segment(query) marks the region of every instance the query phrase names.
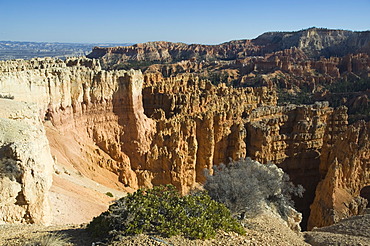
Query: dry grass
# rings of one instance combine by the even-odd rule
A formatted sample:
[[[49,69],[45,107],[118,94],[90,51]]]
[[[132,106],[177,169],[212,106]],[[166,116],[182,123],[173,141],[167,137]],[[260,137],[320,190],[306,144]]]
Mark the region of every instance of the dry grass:
[[[68,241],[71,239],[60,233],[50,233],[39,237],[35,239],[31,242],[26,244],[26,246],[62,246],[73,245]]]

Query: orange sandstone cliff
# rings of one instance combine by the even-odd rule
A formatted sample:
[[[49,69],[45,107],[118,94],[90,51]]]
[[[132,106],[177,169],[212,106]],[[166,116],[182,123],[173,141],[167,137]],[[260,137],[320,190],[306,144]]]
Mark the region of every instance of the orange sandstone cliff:
[[[346,107],[333,108],[323,101],[308,105],[287,104],[277,107],[277,95],[273,87],[275,83],[289,83],[287,87],[301,84],[300,75],[313,91],[323,81],[330,83],[333,78],[338,78],[344,69],[351,72],[361,66],[368,67],[368,54],[350,55],[345,58],[322,58],[314,61],[306,60],[330,49],[335,50],[332,44],[322,43],[312,48],[307,45],[310,39],[325,31],[314,29],[292,34],[300,36],[299,49],[287,47],[285,51],[279,51],[276,45],[263,43],[271,37],[267,34],[252,41],[235,41],[217,46],[188,46],[183,44],[157,43],[121,48],[95,49],[91,55],[102,59],[69,59],[65,61],[50,59],[35,59],[28,61],[8,61],[0,63],[0,93],[16,100],[36,105],[39,117],[43,120],[55,164],[76,169],[81,175],[113,189],[124,191],[161,184],[172,183],[184,194],[204,181],[204,170],[233,159],[250,157],[263,163],[274,162],[291,176],[294,183],[303,185],[306,189],[305,197],[296,201],[297,207],[304,215],[304,223],[308,223],[309,227],[327,225],[341,218],[358,213],[365,204],[358,196],[361,189],[369,184],[368,167],[369,159],[368,132],[366,123],[348,127]],[[223,83],[216,85],[191,73],[202,69],[208,62],[196,61],[215,57],[225,59],[240,59],[231,65],[228,61],[208,63],[215,68],[226,63],[228,75],[239,79],[247,86],[259,72],[269,71],[262,82],[251,87],[235,88],[227,86]],[[107,70],[101,69],[114,60],[125,61],[131,59],[172,61],[185,56],[192,59],[178,64],[152,65],[144,74],[136,70]],[[344,42],[366,37],[367,33],[349,34],[344,31],[330,33]],[[289,35],[282,34],[279,46],[293,42]],[[2,206],[21,206],[13,199],[10,203],[0,200]],[[264,57],[245,58],[246,54],[258,55],[269,53]],[[355,180],[356,175],[360,175],[361,183]],[[367,51],[365,46],[360,48],[363,53]],[[31,204],[26,198],[24,206]],[[22,221],[16,217],[10,221]],[[45,185],[45,195],[49,188]],[[51,160],[48,165],[54,165]]]
[[[320,173],[323,178],[318,185],[316,192],[315,199],[311,207],[311,215],[308,222],[308,229],[330,225],[355,214],[361,214],[366,207],[369,201],[360,196],[361,189],[370,185],[370,154],[369,150],[370,136],[370,123],[361,121],[347,128],[348,129],[337,136],[330,149],[328,149],[325,155],[322,155],[320,166]]]

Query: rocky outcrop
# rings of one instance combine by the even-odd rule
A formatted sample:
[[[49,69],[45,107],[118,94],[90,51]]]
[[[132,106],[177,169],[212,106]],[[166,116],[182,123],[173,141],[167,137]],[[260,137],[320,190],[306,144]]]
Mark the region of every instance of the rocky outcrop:
[[[366,109],[370,102],[368,81],[370,74],[370,32],[356,32],[341,30],[332,30],[320,28],[310,28],[310,29],[293,32],[274,32],[266,33],[252,40],[238,40],[216,45],[204,45],[163,42],[154,42],[135,45],[128,47],[95,48],[89,57],[98,58],[105,69],[140,68],[145,73],[160,73],[167,78],[182,73],[193,73],[202,78],[207,78],[214,84],[225,83],[232,86],[241,87],[258,87],[265,86],[278,88],[279,98],[279,103],[311,104],[317,101],[329,101],[332,106],[338,106],[343,105],[349,108],[349,122],[353,123],[358,119],[366,120],[370,119],[369,113]]]
[[[129,61],[146,61],[169,62],[173,62],[192,59],[200,61],[203,60],[226,59],[234,59],[245,56],[245,53],[251,54],[258,52],[258,48],[253,45],[250,40],[240,40],[213,46],[209,45],[191,44],[165,42],[163,41],[151,42],[124,47],[110,47],[106,48],[100,47],[94,47],[93,51],[87,56],[90,58],[102,58],[101,61],[104,67]]]
[[[96,46],[88,56],[90,58],[100,58],[104,66],[108,66],[121,63],[128,61],[142,61],[173,62],[193,59],[198,61],[205,60],[229,60],[242,59],[251,56],[262,56],[268,53],[285,50],[295,47],[302,50],[308,57],[313,57],[318,58],[322,56],[328,57],[333,56],[340,57],[352,53],[365,53],[370,54],[370,48],[369,44],[370,38],[370,32],[357,32],[341,30],[333,30],[318,28],[309,28],[309,29],[293,32],[269,32],[261,35],[255,39],[251,40],[242,40],[232,41],[217,45],[206,45],[194,44],[188,45],[183,43],[159,42],[152,42],[123,47],[111,47],[105,48]]]
[[[368,229],[370,226],[370,214],[367,213],[362,215],[354,216],[340,221],[332,225],[320,228],[315,228],[311,231],[304,232],[305,241],[311,245],[367,245],[370,239],[370,232]]]
[[[277,106],[276,91],[270,86],[238,88],[229,87],[222,83],[215,85],[194,75],[186,73],[165,77],[155,68],[143,74],[139,71],[102,70],[99,60],[81,59],[71,59],[64,61],[45,59],[28,61],[11,61],[1,63],[0,84],[0,91],[18,101],[32,102],[38,105],[38,113],[42,119],[53,124],[59,133],[70,136],[69,145],[74,146],[75,152],[65,150],[59,161],[73,166],[84,175],[92,179],[96,178],[101,168],[110,172],[109,177],[113,183],[121,182],[116,188],[130,187],[134,189],[172,182],[183,194],[204,181],[204,169],[212,170],[214,165],[249,156],[263,163],[272,161],[285,170],[296,184],[303,184],[307,191],[303,200],[297,200],[298,209],[303,212],[305,222],[309,213],[309,206],[314,199],[316,186],[325,175],[325,165],[331,157],[336,142],[347,130],[347,119],[346,108],[333,109],[326,103],[318,103],[311,105],[291,105]],[[268,63],[259,68],[268,69],[271,64],[276,64],[293,73],[298,73],[297,67],[289,65],[291,60],[298,60],[306,56],[301,51],[294,49],[281,52],[286,58],[267,58]],[[320,62],[303,64],[308,69],[313,66],[323,70],[332,71],[334,77],[338,71],[329,64],[340,64],[340,59],[324,59]],[[66,145],[58,144],[58,137],[53,136],[53,145],[69,149]],[[359,158],[369,152],[354,152],[354,158]],[[357,141],[348,137],[348,142]]]
[[[229,61],[215,61],[211,62],[203,61],[199,62],[190,60],[169,64],[154,64],[145,68],[145,73],[160,73],[164,76],[169,77],[181,73],[191,73],[203,78],[207,78],[215,84],[223,82],[230,86],[245,87],[259,87],[264,86],[273,87],[277,87],[279,92],[279,104],[288,103],[286,102],[300,104],[300,103],[311,104],[317,101],[329,101],[331,105],[337,106],[342,105],[348,107],[349,121],[353,122],[359,119],[369,120],[370,118],[367,108],[370,103],[369,79],[370,69],[370,55],[362,53],[356,54],[351,54],[344,57],[333,57],[327,58],[311,59],[301,50],[297,48],[293,48],[270,53],[260,57],[251,56],[246,58]]]
[[[267,87],[256,88],[236,89],[227,87],[223,84],[216,86],[212,85],[209,81],[201,80],[197,77],[189,75],[181,75],[170,78],[163,78],[158,74],[146,74],[145,79],[145,86],[143,93],[145,113],[156,121],[157,129],[148,156],[146,166],[143,166],[143,175],[154,184],[167,183],[175,184],[184,194],[198,182],[204,181],[204,169],[212,170],[213,165],[229,162],[229,158],[237,159],[246,156],[246,146],[244,141],[246,134],[244,123],[246,119],[244,117],[260,105],[276,105],[276,95],[274,91],[269,91]]]
[[[264,45],[264,48],[270,51],[275,51],[284,49],[288,49],[294,46],[304,51],[309,57],[318,57],[323,56],[327,57],[334,56],[343,56],[350,53],[369,52],[370,31],[356,32],[344,30],[334,30],[322,28],[313,28],[292,32],[271,32],[265,33],[253,40],[253,43],[257,45]]]
[[[52,61],[48,59],[34,59],[29,62],[28,66],[24,66],[22,61],[16,66],[10,66],[12,72],[5,72],[0,77],[2,86],[1,91],[14,96],[14,100],[33,102],[38,105],[40,114],[45,120],[50,121],[62,132],[75,132],[77,144],[82,145],[83,150],[80,154],[86,158],[91,165],[97,164],[115,173],[124,184],[134,188],[138,187],[137,178],[130,165],[131,161],[135,165],[139,166],[148,147],[151,130],[154,126],[152,121],[146,117],[142,106],[141,89],[143,79],[140,71],[118,71],[108,72],[101,70],[97,60],[71,59],[63,63],[56,59],[57,65],[48,65]],[[97,155],[88,148],[83,147],[84,141],[94,144],[102,153]],[[79,170],[85,174],[89,172],[91,177],[94,170],[93,166],[90,171]],[[4,62],[4,66],[12,62]],[[80,163],[73,163],[77,167]]]
[[[48,197],[48,192],[52,182],[52,174],[54,162],[51,155],[48,141],[46,137],[44,128],[38,114],[38,106],[6,99],[0,99],[0,223],[40,223],[47,224],[51,222],[51,212]]]
[[[304,198],[295,200],[297,209],[302,212],[304,217],[302,226],[305,228],[310,211],[307,205],[312,203],[315,195],[316,186],[320,179],[319,171],[320,161],[320,156],[325,155],[327,142],[346,129],[347,121],[346,108],[334,110],[326,103],[317,102],[313,105],[293,105],[266,107],[260,107],[254,110],[250,116],[250,120],[247,124],[247,155],[254,159],[264,163],[271,161],[283,169],[287,173],[295,184],[301,184],[306,189]]]
[[[363,121],[351,126],[345,131],[339,134],[328,150],[327,154],[322,156],[320,166],[320,175],[325,178],[317,185],[316,194],[314,202],[311,206],[311,214],[308,224],[308,228],[327,226],[337,222],[344,218],[359,214],[366,208],[367,201],[359,195],[362,188],[370,185],[370,147],[369,143],[370,135],[370,124]]]
[[[212,61],[192,59],[178,62],[171,61],[170,63],[135,66],[142,68],[145,73],[160,73],[167,78],[182,73],[192,73],[210,80],[215,84],[222,82],[234,86],[275,86],[292,95],[303,92],[312,93],[315,100],[323,100],[338,101],[338,95],[330,93],[330,89],[333,85],[342,81],[349,81],[351,84],[360,79],[368,80],[370,72],[370,55],[363,53],[353,54],[349,54],[343,57],[333,57],[312,59],[300,49],[294,47],[288,49],[264,54],[264,56],[253,56],[249,55],[243,58],[231,58],[227,61],[221,60]],[[352,113],[359,101],[369,101],[363,97],[367,87],[363,86],[362,88],[355,86],[351,89],[361,93],[345,95],[343,100],[348,100],[342,104],[350,108],[350,113]],[[112,67],[119,66],[117,61],[104,56],[101,60],[106,63],[113,62]],[[121,61],[129,67],[131,63],[127,62]]]
[[[276,94],[266,88],[233,89],[222,85],[215,87],[209,82],[187,75],[165,79],[157,74],[148,74],[144,77],[139,71],[102,71],[96,60],[66,60],[65,66],[44,66],[44,62],[49,64],[49,60],[34,60],[25,67],[20,61],[20,67],[12,65],[12,72],[4,72],[0,78],[3,93],[14,95],[15,100],[29,101],[39,104],[40,114],[46,121],[50,120],[60,132],[74,132],[76,144],[82,145],[80,154],[87,162],[90,170],[80,169],[81,173],[93,177],[95,164],[107,169],[116,174],[118,179],[125,185],[134,188],[166,183],[173,183],[184,193],[203,179],[203,170],[221,162],[227,162],[229,157],[237,158],[245,155],[243,116],[259,105],[276,105]],[[79,166],[80,159],[74,156],[72,166]],[[95,144],[96,150],[92,151],[90,145]],[[37,97],[23,96],[36,93]],[[39,69],[40,65],[47,68]]]
[[[275,85],[283,89],[308,90],[314,93],[319,92],[322,88],[342,80],[350,80],[356,78],[367,78],[370,71],[370,56],[364,53],[354,54],[350,54],[344,57],[332,57],[328,58],[310,59],[301,49],[293,48],[268,54],[262,57],[250,57],[243,59],[237,60],[234,66],[239,72],[238,84],[243,85],[259,85],[264,84]],[[260,76],[257,81],[256,78],[257,76]]]

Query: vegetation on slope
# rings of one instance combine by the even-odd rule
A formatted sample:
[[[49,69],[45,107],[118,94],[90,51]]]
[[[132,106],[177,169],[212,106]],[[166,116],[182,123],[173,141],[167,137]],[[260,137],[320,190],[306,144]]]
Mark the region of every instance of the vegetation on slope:
[[[213,199],[224,204],[234,213],[253,216],[259,213],[264,209],[264,205],[274,206],[283,218],[287,215],[287,209],[293,206],[291,195],[302,196],[304,189],[301,185],[295,186],[289,180],[289,176],[274,164],[262,164],[249,158],[238,160],[227,165],[220,165],[215,167],[213,175],[207,175],[207,180],[204,187]]]
[[[358,120],[363,120],[370,121],[370,108],[368,104],[370,92],[370,78],[354,78],[350,79],[342,79],[329,85],[324,85],[320,92],[315,94],[305,87],[300,88],[300,90],[293,93],[289,92],[285,89],[277,87],[278,95],[278,104],[282,105],[287,103],[298,104],[312,104],[316,101],[328,101],[331,107],[335,107],[346,106],[348,109],[349,122],[352,123]]]
[[[369,100],[368,95],[370,95],[370,78],[362,79],[364,78],[357,78],[350,80],[342,80],[327,86],[327,89],[330,93],[327,99],[332,107],[338,107],[344,105],[348,107],[349,121],[351,123],[362,119],[368,121],[370,120],[370,108],[368,104]]]
[[[205,186],[206,191],[198,191],[182,197],[173,185],[159,186],[149,189],[140,189],[134,193],[120,199],[110,206],[108,210],[92,220],[87,228],[94,236],[107,239],[112,239],[122,236],[142,234],[155,234],[167,237],[181,235],[193,239],[205,239],[214,238],[219,230],[227,232],[231,231],[244,235],[246,230],[232,215],[242,218],[246,216],[253,217],[265,209],[265,205],[272,207],[285,219],[293,204],[290,195],[302,195],[304,189],[300,186],[295,187],[284,172],[274,164],[265,165],[247,158],[246,159],[215,167],[213,175],[208,174]]]
[[[245,233],[244,228],[232,217],[230,212],[224,205],[213,200],[208,196],[206,192],[197,192],[193,194],[182,196],[177,192],[175,187],[170,184],[165,186],[158,186],[151,189],[140,189],[136,192],[120,199],[110,206],[108,210],[97,217],[88,225],[88,229],[96,236],[106,238],[110,238],[120,235],[132,235],[144,233],[153,233],[165,236],[183,235],[186,237],[197,239],[204,239],[213,238],[216,234],[217,230],[232,231],[242,234]]]

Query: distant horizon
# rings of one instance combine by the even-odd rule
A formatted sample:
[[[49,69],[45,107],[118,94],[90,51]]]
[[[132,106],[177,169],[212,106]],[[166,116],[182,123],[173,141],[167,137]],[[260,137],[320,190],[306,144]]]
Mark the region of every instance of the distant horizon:
[[[339,28],[335,29],[323,27],[318,27],[312,26],[310,27],[304,28],[299,30],[281,31],[268,31],[264,32],[253,38],[247,39],[248,38],[237,39],[233,39],[216,44],[194,43],[176,42],[161,40],[156,40],[144,42],[142,43],[155,42],[167,42],[178,43],[182,43],[190,45],[192,44],[209,45],[216,45],[220,44],[237,40],[252,40],[265,33],[282,32],[297,32],[311,29],[315,28],[320,29],[335,30],[339,30],[355,32],[370,32],[370,29],[364,30],[357,30],[343,29]],[[18,40],[0,40],[0,42],[14,42],[35,43],[41,43],[62,44],[82,44],[80,45],[87,44],[85,45],[94,44],[119,44],[132,45],[139,44],[141,43],[120,42],[70,42],[48,41],[32,41],[26,40],[28,41]]]
[[[118,44],[123,43],[142,43],[156,41],[180,42],[188,44],[203,44],[214,45],[234,40],[251,39],[267,32],[297,31],[315,26],[324,28],[357,31],[368,31],[370,27],[370,0],[357,0],[353,3],[343,0],[320,0],[304,1],[282,0],[278,1],[268,0],[263,1],[241,0],[204,0],[200,1],[190,0],[185,1],[155,0],[151,1],[139,0],[107,0],[103,2],[96,0],[68,0],[60,1],[38,0],[31,1],[25,0],[1,0],[0,5],[0,40],[26,42],[69,43],[79,43],[83,44],[100,43]]]
[[[92,43],[86,42],[68,42],[50,41],[32,41],[14,40],[0,40],[0,42],[15,42],[32,43],[38,43],[55,44],[90,44],[133,44],[135,43],[123,42],[116,43],[114,42],[90,42]]]

